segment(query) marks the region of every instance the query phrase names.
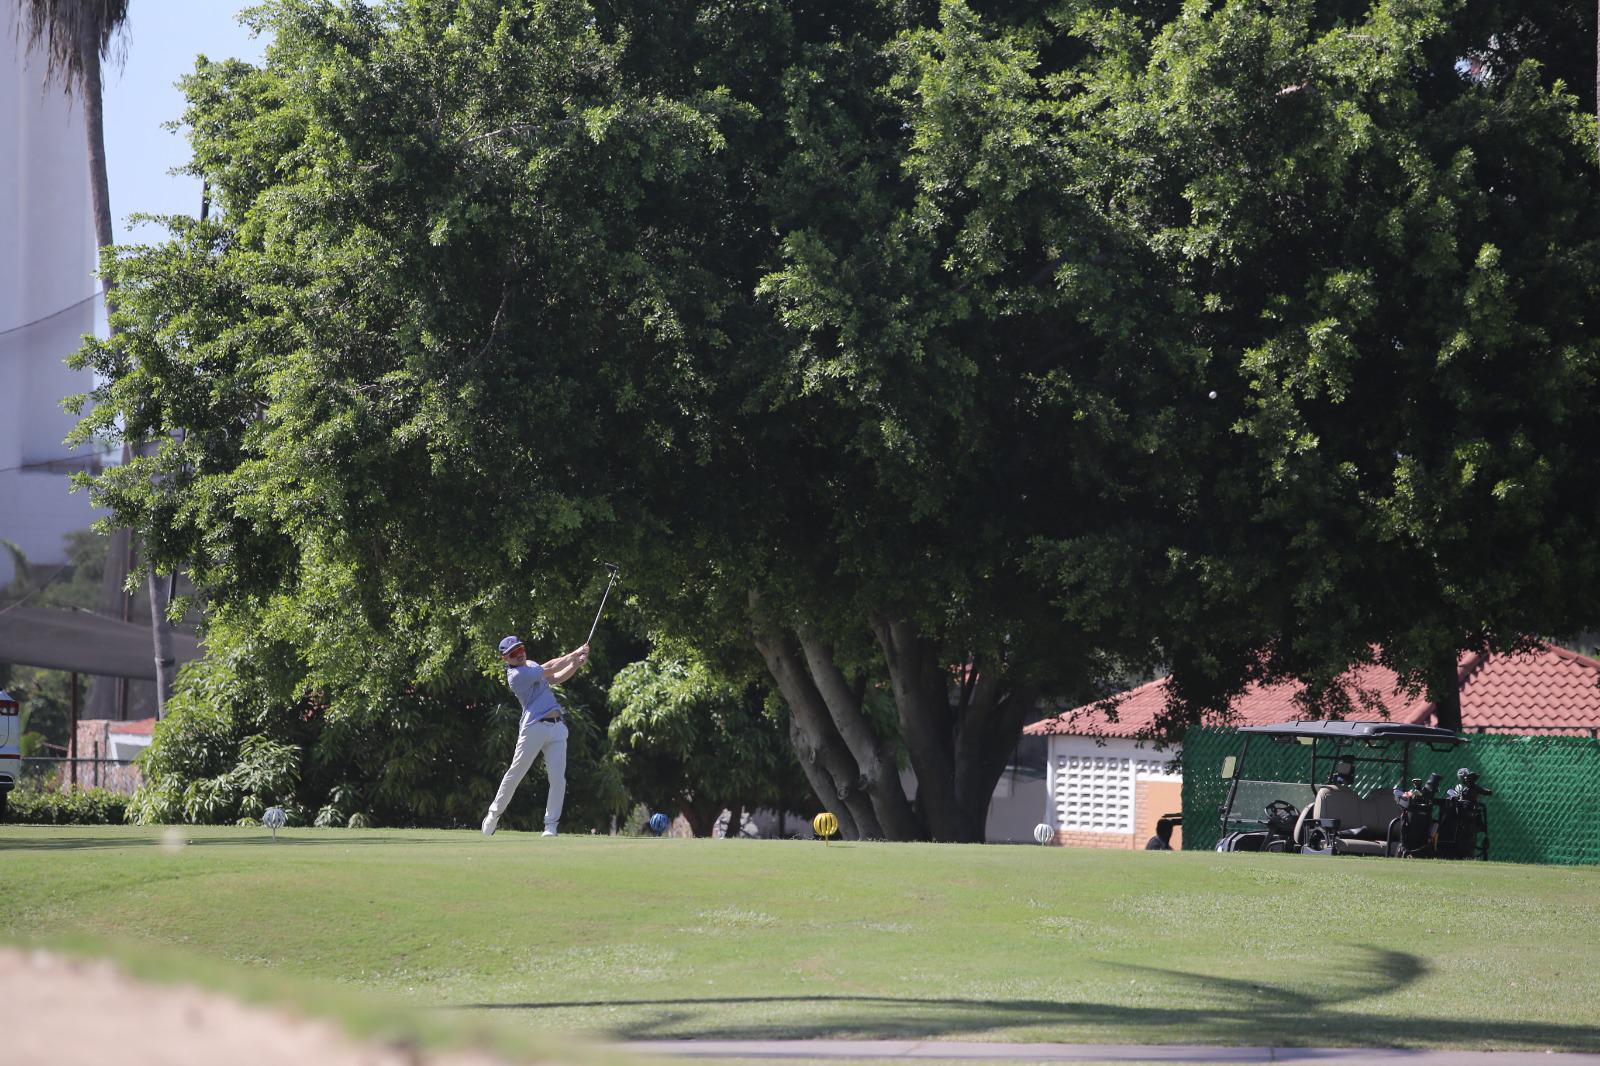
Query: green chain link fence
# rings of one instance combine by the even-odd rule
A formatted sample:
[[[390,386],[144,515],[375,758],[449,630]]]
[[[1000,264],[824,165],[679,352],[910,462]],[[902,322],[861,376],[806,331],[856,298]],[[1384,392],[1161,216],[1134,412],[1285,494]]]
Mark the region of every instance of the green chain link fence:
[[[1446,752],[1434,752],[1419,744],[1412,747],[1409,776],[1422,777],[1435,770],[1444,776],[1439,792],[1456,784],[1456,769],[1467,766],[1481,773],[1481,783],[1496,792],[1483,800],[1487,810],[1491,860],[1549,864],[1600,864],[1600,740],[1575,737],[1486,734],[1470,736],[1468,745]],[[1213,849],[1220,835],[1218,809],[1226,797],[1228,783],[1219,776],[1224,757],[1240,752],[1242,737],[1235,729],[1198,728],[1189,730],[1183,746],[1183,845],[1186,850]],[[1274,744],[1259,736],[1252,743],[1244,771],[1248,777],[1306,781],[1311,749],[1297,744]],[[1373,787],[1392,788],[1399,778],[1398,766],[1358,764],[1356,789],[1364,794]],[[1327,770],[1319,760],[1319,773]]]

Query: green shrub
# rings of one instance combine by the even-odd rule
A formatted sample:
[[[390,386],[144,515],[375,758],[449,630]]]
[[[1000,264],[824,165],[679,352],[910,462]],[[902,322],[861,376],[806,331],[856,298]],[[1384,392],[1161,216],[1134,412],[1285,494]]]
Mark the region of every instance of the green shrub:
[[[72,787],[62,790],[17,789],[10,794],[6,822],[16,824],[84,825],[97,824],[122,824],[126,822],[131,797],[101,788]]]
[[[345,827],[398,826],[478,827],[512,755],[521,714],[502,679],[462,666],[436,687],[372,684],[309,691],[295,655],[275,644],[250,642],[213,627],[206,659],[185,666],[149,749],[140,758],[145,782],[132,801],[132,820],[140,824],[175,823],[226,824],[258,822],[267,807],[282,806],[291,826]],[[574,831],[607,827],[612,814],[626,809],[621,778],[612,764],[604,722],[589,713],[585,687],[574,683],[563,692],[570,732],[566,825]],[[534,768],[500,822],[505,828],[538,829],[547,787],[543,769]],[[603,689],[586,693],[603,708]]]

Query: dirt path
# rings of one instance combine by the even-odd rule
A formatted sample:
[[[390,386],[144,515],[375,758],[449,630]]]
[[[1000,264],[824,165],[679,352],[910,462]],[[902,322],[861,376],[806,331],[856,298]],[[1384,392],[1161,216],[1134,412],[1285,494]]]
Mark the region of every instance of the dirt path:
[[[133,979],[109,963],[76,959],[47,952],[0,949],[0,1016],[5,1032],[3,1061],[24,1066],[252,1066],[281,1063],[287,1066],[503,1066],[500,1060],[474,1053],[436,1053],[358,1042],[328,1023],[312,1021],[275,1008],[243,1004],[221,995],[187,986],[149,984]]]
[[[506,1066],[505,1062],[482,1053],[441,1053],[354,1040],[329,1023],[310,1020],[281,1009],[250,1005],[190,986],[146,983],[132,978],[110,963],[41,952],[0,948],[0,1037],[0,1064],[24,1066],[487,1066]],[[573,1061],[614,1063],[634,1054],[685,1057],[696,1060],[917,1060],[1060,1063],[1316,1063],[1343,1066],[1600,1066],[1600,1055],[1340,1049],[975,1043],[931,1041],[667,1041],[626,1044],[623,1056],[575,1056]]]

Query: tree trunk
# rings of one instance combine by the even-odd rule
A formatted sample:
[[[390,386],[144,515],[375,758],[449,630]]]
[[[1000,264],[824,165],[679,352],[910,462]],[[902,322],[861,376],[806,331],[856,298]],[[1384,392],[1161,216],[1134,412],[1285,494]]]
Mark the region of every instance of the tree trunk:
[[[871,624],[886,659],[901,729],[918,782],[916,804],[907,801],[889,747],[874,733],[862,710],[862,698],[837,667],[830,646],[806,625],[793,637],[764,617],[756,594],[751,595],[752,637],[791,712],[791,736],[799,761],[824,805],[839,818],[841,835],[850,838],[925,839],[982,842],[987,812],[994,788],[1012,752],[1034,695],[1022,689],[1003,696],[999,670],[971,671],[953,708],[947,656],[909,622],[876,615]]]
[[[1452,648],[1448,653],[1441,654],[1435,666],[1428,694],[1434,705],[1435,723],[1438,727],[1459,731],[1461,726],[1459,653]]]
[[[83,64],[82,83],[79,93],[84,107],[91,204],[97,249],[104,249],[114,241],[109,196],[108,176],[104,148],[101,75],[97,43],[87,35],[78,42]],[[126,528],[111,533],[102,585],[102,609],[110,618],[125,618],[129,593],[126,588],[131,533]],[[117,686],[104,681],[95,684],[88,717],[109,719],[117,717]],[[112,305],[114,282],[103,275],[101,282],[108,313]],[[128,462],[131,453],[124,445],[123,461]]]
[[[797,635],[814,685],[839,733],[861,771],[863,783],[872,803],[874,812],[888,839],[895,840],[923,839],[926,835],[905,795],[893,752],[874,733],[862,712],[862,696],[847,681],[834,661],[832,649],[808,628],[802,628]]]
[[[984,841],[986,817],[995,786],[1016,744],[1024,719],[1036,696],[1024,687],[1003,696],[1000,669],[972,656],[953,708],[946,657],[909,622],[878,616],[872,624],[887,661],[902,729],[918,780],[918,808],[934,840],[977,842]]]
[[[996,698],[997,683],[988,686],[991,693],[964,710],[956,739],[955,791],[964,842],[982,842],[986,837],[986,818],[996,785],[1015,749],[1028,710],[1035,700],[1032,692],[1023,686],[1015,689],[1003,699]]]
[[[697,838],[710,838],[713,834],[716,820],[720,810],[720,805],[709,805],[691,800],[685,800],[681,803],[680,810],[693,836]]]
[[[109,203],[109,184],[103,125],[103,90],[99,46],[89,20],[84,19],[84,34],[78,42],[82,72],[81,98],[84,109],[91,198],[97,246],[103,256],[114,244],[112,214]],[[152,568],[149,575],[152,641],[156,672],[157,718],[164,717],[166,701],[171,691],[173,657],[170,627],[165,616],[165,597],[160,593],[158,576]],[[119,589],[126,580],[126,572],[112,576],[110,558],[126,558],[126,552],[117,552],[118,542],[132,535],[124,531],[121,537],[113,537],[104,589],[109,599],[109,588],[113,579]],[[102,273],[101,281],[109,319],[115,308],[115,281]],[[114,324],[109,327],[112,337],[119,332]],[[124,461],[128,461],[129,453],[125,446]]]
[[[735,802],[729,810],[729,817],[725,834],[725,839],[731,839],[739,837],[743,818],[743,805]]]
[[[89,32],[79,42],[82,71],[81,97],[84,108],[90,185],[97,246],[102,252],[114,244],[112,216],[109,204],[109,186],[104,144],[101,71],[98,43]],[[104,275],[101,280],[109,311],[115,283]]]
[[[833,814],[838,821],[840,835],[845,839],[861,839],[860,834],[848,807],[839,798],[830,777],[820,763],[820,758],[809,738],[791,712],[789,726],[791,744],[802,769],[819,804],[827,811]]]
[[[108,618],[121,619],[126,616],[128,594],[124,588],[128,572],[129,532],[125,527],[112,530],[107,539],[107,550],[100,594],[100,613]],[[118,717],[118,687],[113,678],[105,677],[96,680],[90,688],[86,717],[93,719],[113,719]]]
[[[826,792],[819,788],[819,798],[826,800],[829,791],[848,809],[859,839],[883,839],[884,834],[864,785],[860,769],[834,725],[825,704],[795,651],[781,634],[765,628],[758,622],[752,628],[752,640],[762,655],[796,723],[815,755],[817,764],[824,773]],[[841,834],[846,821],[841,818]]]
[[[156,669],[157,719],[164,718],[166,704],[171,694],[175,671],[171,627],[166,617],[167,603],[166,586],[152,566],[147,572],[147,587],[151,603],[151,618],[153,651]]]
[[[884,652],[903,737],[918,784],[916,807],[932,840],[951,841],[964,839],[964,824],[955,788],[955,757],[948,682],[932,643],[922,638],[911,624],[876,616],[872,627]]]

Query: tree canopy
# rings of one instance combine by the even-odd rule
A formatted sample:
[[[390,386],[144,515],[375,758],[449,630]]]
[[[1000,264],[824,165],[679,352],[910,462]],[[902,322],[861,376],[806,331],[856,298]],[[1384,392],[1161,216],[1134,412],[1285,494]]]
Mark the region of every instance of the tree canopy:
[[[1512,640],[1571,621],[1592,601],[1592,500],[1581,458],[1594,411],[1593,120],[1540,61],[1549,33],[1511,32],[1546,10],[1422,0],[1327,3],[777,3],[271,0],[255,16],[275,34],[263,67],[203,63],[186,83],[195,163],[223,207],[217,221],[173,220],[173,240],[118,259],[120,333],[81,355],[107,378],[82,431],[166,443],[95,483],[96,498],[140,531],[161,563],[188,567],[209,600],[213,628],[285,649],[294,690],[367,701],[490,667],[495,634],[581,634],[602,557],[623,563],[635,607],[660,633],[711,661],[764,664],[785,701],[802,769],[847,836],[979,840],[990,795],[1024,721],[1050,698],[1084,702],[1125,671],[1170,662],[1178,678],[1172,728],[1262,675],[1326,676],[1376,647],[1416,677],[1464,642]],[[893,721],[871,713],[878,690],[893,697]]]
[[[1143,67],[1089,95],[1119,129],[1096,188],[1153,250],[1181,323],[1181,341],[1208,353],[1207,385],[1217,398],[1193,403],[1193,448],[1172,449],[1170,464],[1144,487],[1150,514],[1056,546],[1068,611],[1104,602],[1072,592],[1097,585],[1106,571],[1132,576],[1137,590],[1120,616],[1162,632],[1184,716],[1223,702],[1249,680],[1302,677],[1338,711],[1353,694],[1324,688],[1352,662],[1382,660],[1449,710],[1459,653],[1580,629],[1592,616],[1596,583],[1594,467],[1583,458],[1595,441],[1597,334],[1589,321],[1600,276],[1600,229],[1588,110],[1550,69],[1572,74],[1565,10],[1487,5],[1283,5],[1190,9],[1152,38]]]

